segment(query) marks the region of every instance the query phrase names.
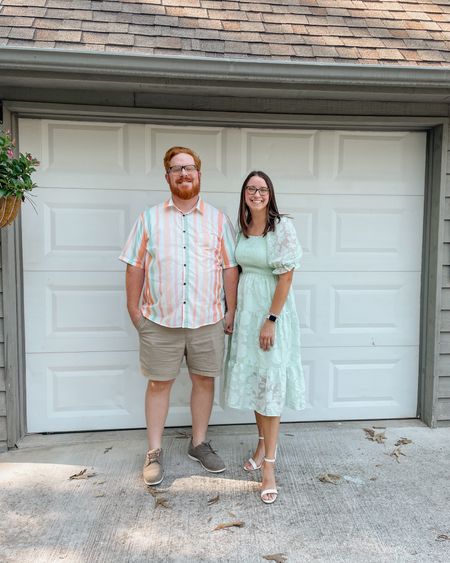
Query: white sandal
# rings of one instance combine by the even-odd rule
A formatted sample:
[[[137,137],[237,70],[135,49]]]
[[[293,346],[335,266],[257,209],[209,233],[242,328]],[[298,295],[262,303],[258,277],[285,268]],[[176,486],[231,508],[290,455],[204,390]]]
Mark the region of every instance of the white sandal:
[[[266,504],[270,504],[274,503],[277,498],[278,494],[278,490],[275,488],[271,488],[263,490],[260,494],[261,500]],[[275,459],[264,458],[264,462],[271,463],[275,463],[276,459],[274,458]],[[266,494],[270,494],[274,495],[272,499],[267,499],[263,498]]]
[[[246,461],[251,465],[251,470],[250,468],[246,468],[245,465],[243,467],[244,471],[249,472],[255,471],[260,469],[262,465],[262,461],[259,466],[257,464],[255,460],[251,457]],[[264,438],[263,436],[259,436],[259,440],[264,440]]]

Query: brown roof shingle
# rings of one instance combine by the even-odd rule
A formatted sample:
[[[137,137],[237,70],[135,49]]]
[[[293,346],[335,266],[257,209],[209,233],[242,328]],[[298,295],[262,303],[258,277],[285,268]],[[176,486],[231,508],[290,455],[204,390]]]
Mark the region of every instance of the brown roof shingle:
[[[349,63],[450,66],[450,0],[407,0],[403,1],[379,0],[251,0],[70,0],[0,0],[0,46],[53,47],[91,51],[112,51],[120,53],[176,54],[183,56],[214,56],[277,60],[342,62]]]

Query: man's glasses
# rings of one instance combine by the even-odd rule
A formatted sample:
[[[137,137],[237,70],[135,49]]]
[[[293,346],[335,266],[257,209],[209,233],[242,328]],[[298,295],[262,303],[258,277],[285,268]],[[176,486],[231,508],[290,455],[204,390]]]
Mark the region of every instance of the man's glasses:
[[[251,195],[255,195],[258,191],[261,196],[265,196],[269,194],[269,188],[265,187],[258,188],[253,186],[246,186],[246,191]]]
[[[181,174],[183,170],[188,173],[190,173],[196,171],[197,169],[196,165],[189,165],[181,166],[177,165],[175,166],[169,167],[167,171],[168,173],[177,174]]]

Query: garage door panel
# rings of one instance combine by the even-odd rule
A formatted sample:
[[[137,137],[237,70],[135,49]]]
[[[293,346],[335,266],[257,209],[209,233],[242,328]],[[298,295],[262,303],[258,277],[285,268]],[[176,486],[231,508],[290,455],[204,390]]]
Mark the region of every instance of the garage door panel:
[[[30,313],[26,315],[27,352],[51,352],[137,350],[137,337],[136,332],[128,317],[124,287],[125,277],[122,272],[109,273],[91,272],[26,272],[24,277],[25,287],[25,308]]]
[[[230,181],[236,191],[242,179],[239,173],[240,163],[238,150],[241,142],[241,135],[238,129],[218,127],[196,127],[174,126],[170,127],[153,125],[145,125],[145,173],[147,177],[146,181],[148,186],[161,185],[166,185],[163,167],[163,156],[168,148],[174,146],[185,146],[191,148],[200,155],[202,162],[202,185],[209,191],[230,191]]]
[[[86,122],[44,120],[23,119],[20,124],[20,135],[27,138],[27,149],[39,159],[40,165],[35,175],[35,180],[39,186],[54,187],[60,186],[92,189],[111,188],[122,189],[138,164],[143,171],[143,142],[136,133],[135,126],[122,123]]]
[[[118,258],[133,223],[145,207],[153,204],[167,196],[167,192],[140,192],[104,190],[88,192],[84,190],[61,188],[44,189],[36,188],[36,212],[29,206],[24,206],[23,217],[23,235],[27,242],[23,247],[24,266],[25,270],[88,270],[93,271],[124,270]]]
[[[329,379],[329,395],[328,408],[334,410],[351,408],[363,413],[366,409],[374,411],[379,407],[389,412],[398,409],[407,416],[416,409],[417,399],[417,394],[412,393],[405,396],[404,390],[408,385],[409,374],[411,369],[415,369],[418,357],[418,348],[414,347],[389,349],[385,346],[379,353],[369,349],[359,349],[346,356],[345,350],[333,351],[330,356],[328,375]]]
[[[318,153],[317,149],[318,137],[318,130],[291,131],[270,129],[266,130],[254,129],[247,129],[242,131],[243,156],[242,161],[242,175],[243,179],[251,170],[264,170],[275,182],[276,191],[287,192],[299,192],[299,184],[307,185],[312,181],[317,180],[318,170]]]
[[[344,267],[355,263],[372,264],[372,269],[378,269],[392,262],[391,270],[416,269],[420,265],[421,251],[421,234],[417,227],[422,215],[422,197],[419,202],[414,198],[401,201],[397,198],[387,198],[381,202],[373,197],[367,197],[364,202],[352,201],[351,205],[336,202],[335,207],[331,209],[332,219],[332,231],[330,239],[332,245],[330,258],[343,263]],[[404,236],[408,236],[414,250],[412,255],[405,256],[404,249]]]
[[[420,297],[420,274],[413,272],[409,273],[383,272],[370,273],[360,272],[297,272],[294,277],[293,287],[302,330],[302,345],[315,347],[336,345],[349,346],[417,345],[419,336],[419,311],[417,307],[411,307],[411,303],[417,303]]]
[[[422,133],[396,132],[378,132],[339,131],[334,133],[335,140],[333,185],[341,192],[361,193],[361,188],[368,194],[409,194],[422,195],[425,175],[424,160],[415,158],[416,154],[424,154],[426,139]],[[364,178],[363,186],[360,180]]]
[[[303,347],[304,363],[311,364],[310,379],[313,383],[314,389],[313,399],[301,414],[301,420],[378,419],[382,411],[386,418],[405,417],[415,416],[417,405],[417,389],[410,393],[410,374],[416,372],[418,359],[418,347],[392,347],[327,348],[323,349]],[[282,420],[299,420],[298,414],[286,409]]]
[[[422,232],[421,228],[423,209],[423,197],[411,196],[404,198],[394,196],[383,198],[375,196],[320,196],[312,195],[307,198],[307,212],[302,207],[302,199],[290,203],[289,196],[283,195],[277,198],[280,210],[287,210],[294,221],[302,246],[306,242],[301,266],[302,270],[315,271],[331,270],[336,271],[419,271],[421,262]],[[405,253],[405,243],[407,239],[409,251]]]
[[[139,375],[135,352],[112,352],[107,355],[100,353],[66,353],[60,354],[29,354],[27,358],[27,378],[28,394],[40,398],[33,407],[27,406],[28,420],[28,430],[34,432],[51,431],[78,430],[141,427],[144,421],[142,409],[145,386],[144,378]]]
[[[41,122],[42,128],[42,159],[39,173],[63,176],[69,174],[73,169],[73,163],[80,163],[76,170],[79,174],[95,176],[99,174],[111,180],[120,176],[124,177],[130,173],[128,154],[128,127],[123,124],[96,123],[54,122],[45,120]]]

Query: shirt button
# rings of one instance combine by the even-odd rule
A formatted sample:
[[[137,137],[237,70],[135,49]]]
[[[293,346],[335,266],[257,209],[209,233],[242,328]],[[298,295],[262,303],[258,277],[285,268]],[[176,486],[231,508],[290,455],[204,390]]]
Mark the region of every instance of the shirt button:
[[[184,301],[184,304],[186,304],[186,301]]]
[[[186,267],[186,264],[184,264],[184,267]]]
[[[183,285],[186,286],[186,282],[185,281]]]
[[[182,247],[185,249],[186,249],[186,246]]]

